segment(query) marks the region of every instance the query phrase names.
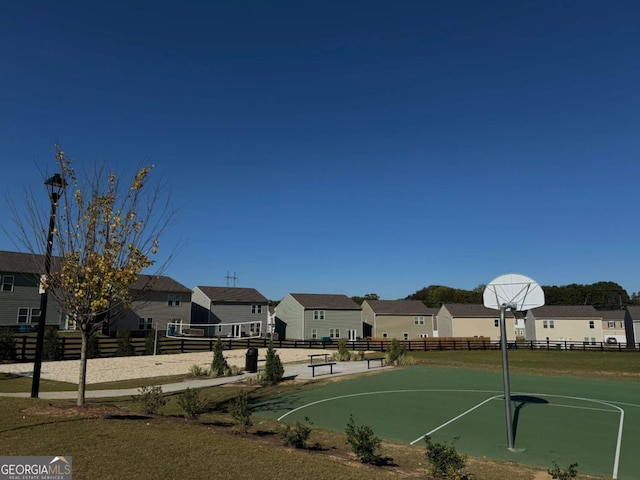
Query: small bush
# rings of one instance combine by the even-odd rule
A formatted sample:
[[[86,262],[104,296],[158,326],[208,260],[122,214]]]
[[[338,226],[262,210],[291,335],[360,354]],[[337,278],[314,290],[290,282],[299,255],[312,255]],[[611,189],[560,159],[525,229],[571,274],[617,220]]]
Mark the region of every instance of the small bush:
[[[279,382],[283,379],[284,373],[284,368],[280,359],[273,347],[273,344],[270,340],[266,354],[265,365],[264,379],[268,382]]]
[[[347,442],[358,459],[363,463],[377,465],[381,463],[381,458],[377,451],[380,447],[381,443],[381,439],[375,436],[373,430],[368,426],[357,426],[352,415],[351,415],[345,431],[347,438]]]
[[[386,363],[392,365],[398,365],[400,357],[405,353],[405,349],[396,338],[393,338],[388,352],[386,354]]]
[[[312,424],[308,418],[305,418],[307,425],[297,422],[294,426],[283,424],[279,430],[279,434],[285,446],[290,446],[299,449],[305,448],[312,431]]]
[[[575,478],[577,475],[577,469],[578,463],[573,463],[565,470],[560,469],[559,465],[554,460],[553,464],[553,468],[548,470],[549,475],[551,475],[553,479],[562,480],[569,480]]]
[[[145,349],[144,354],[147,355],[152,355],[155,353],[160,353],[158,352],[154,352],[154,350],[156,346],[156,335],[155,330],[151,330],[147,335],[145,339]]]
[[[200,399],[198,390],[188,388],[178,395],[177,402],[186,419],[196,419],[204,410],[205,405]]]
[[[131,339],[131,333],[127,330],[122,330],[117,333],[117,347],[115,352],[116,356],[134,356],[135,354],[134,348]]]
[[[143,386],[138,390],[139,394],[135,399],[142,404],[143,412],[146,414],[156,414],[160,408],[167,404],[167,400],[163,395],[162,386]]]
[[[195,364],[191,366],[189,371],[189,375],[195,377],[207,376],[210,374],[209,370],[200,366],[200,365]]]
[[[12,330],[8,328],[4,328],[0,330],[0,360],[15,360],[17,356],[16,343],[14,334]]]
[[[241,392],[233,401],[230,408],[230,413],[233,419],[237,431],[243,435],[247,433],[249,428],[253,425],[252,415],[248,403],[248,396],[247,392]]]
[[[425,440],[427,448],[426,453],[426,458],[429,465],[429,474],[435,477],[444,479],[461,480],[469,478],[464,471],[466,464],[466,456],[457,452],[455,444],[459,437],[456,437],[451,444],[443,443],[436,443],[432,442],[430,437],[426,435]]]
[[[213,357],[211,365],[210,374],[211,376],[217,378],[217,377],[228,376],[230,368],[224,356],[223,344],[220,338],[218,337],[214,345],[213,352]]]
[[[51,327],[46,327],[43,345],[43,354],[42,356],[43,360],[57,361],[63,358],[62,342],[58,334],[58,329]]]
[[[89,336],[87,342],[87,358],[98,358],[100,355],[100,349],[99,338],[97,332],[92,332]]]
[[[341,361],[347,361],[351,360],[351,353],[348,349],[346,345],[346,339],[341,338],[338,342],[338,349],[337,353],[333,356],[336,360]]]

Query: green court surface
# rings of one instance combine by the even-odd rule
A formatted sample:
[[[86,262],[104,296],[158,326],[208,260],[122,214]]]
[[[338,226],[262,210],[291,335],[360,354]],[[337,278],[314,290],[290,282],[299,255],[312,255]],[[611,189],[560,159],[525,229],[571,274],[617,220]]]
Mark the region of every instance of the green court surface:
[[[604,477],[633,480],[640,476],[640,383],[512,374],[511,385],[513,424],[515,443],[513,450],[508,450],[502,378],[501,372],[484,372],[432,367],[409,367],[382,371],[372,374],[309,387],[297,393],[279,397],[253,406],[253,413],[291,423],[309,418],[316,427],[343,431],[352,414],[357,425],[369,425],[380,438],[424,447],[423,436],[429,434],[435,442],[451,441],[458,436],[457,449],[462,453],[548,468],[554,460],[564,467],[577,461],[580,472]]]

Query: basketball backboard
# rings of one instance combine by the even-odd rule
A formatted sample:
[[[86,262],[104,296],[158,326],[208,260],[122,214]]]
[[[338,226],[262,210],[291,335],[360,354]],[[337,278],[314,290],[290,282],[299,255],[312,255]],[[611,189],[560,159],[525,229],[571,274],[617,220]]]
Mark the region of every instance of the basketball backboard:
[[[484,307],[499,310],[504,306],[514,311],[522,312],[534,308],[542,306],[545,302],[543,289],[534,280],[526,276],[519,274],[512,273],[499,276],[490,282],[486,287],[483,294]]]

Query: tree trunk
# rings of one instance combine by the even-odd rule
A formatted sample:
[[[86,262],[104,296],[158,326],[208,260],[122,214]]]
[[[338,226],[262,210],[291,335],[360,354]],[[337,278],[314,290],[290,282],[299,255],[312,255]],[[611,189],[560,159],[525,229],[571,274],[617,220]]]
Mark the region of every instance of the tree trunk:
[[[85,402],[86,378],[87,354],[90,332],[86,330],[83,330],[82,333],[81,353],[79,375],[77,402],[77,406],[83,406]]]

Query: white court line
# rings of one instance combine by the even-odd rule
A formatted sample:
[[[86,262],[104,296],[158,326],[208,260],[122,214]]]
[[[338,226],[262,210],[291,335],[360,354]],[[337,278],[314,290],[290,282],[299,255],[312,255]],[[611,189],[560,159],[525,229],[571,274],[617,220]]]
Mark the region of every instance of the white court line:
[[[487,399],[468,410],[459,415],[434,429],[409,443],[413,445],[427,436],[428,436],[442,428],[450,424],[471,412],[482,406],[490,401],[500,397],[498,394]]]

